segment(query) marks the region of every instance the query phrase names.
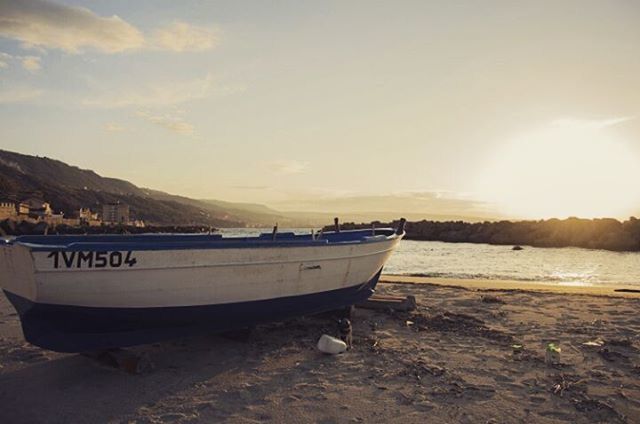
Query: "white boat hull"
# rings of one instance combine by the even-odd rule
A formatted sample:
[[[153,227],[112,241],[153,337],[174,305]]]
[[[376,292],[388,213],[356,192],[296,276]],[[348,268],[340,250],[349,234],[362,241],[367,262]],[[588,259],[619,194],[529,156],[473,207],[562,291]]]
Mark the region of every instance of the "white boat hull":
[[[10,271],[0,273],[0,283],[20,314],[26,338],[34,344],[60,351],[81,351],[143,343],[180,334],[187,334],[189,329],[206,327],[211,330],[241,327],[263,321],[341,308],[363,300],[371,295],[383,266],[402,236],[392,235],[361,243],[312,243],[302,246],[257,247],[143,250],[39,249],[17,244],[0,247],[0,269]]]

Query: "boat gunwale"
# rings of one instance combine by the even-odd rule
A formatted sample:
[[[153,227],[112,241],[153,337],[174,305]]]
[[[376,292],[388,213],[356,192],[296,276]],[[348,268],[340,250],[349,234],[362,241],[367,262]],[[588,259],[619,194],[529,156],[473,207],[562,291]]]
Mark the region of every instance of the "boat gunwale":
[[[338,232],[324,233],[320,239],[312,239],[310,234],[296,235],[290,238],[268,239],[263,235],[256,237],[217,237],[207,241],[154,241],[158,236],[151,240],[152,235],[133,235],[128,237],[137,241],[90,241],[82,242],[75,241],[68,244],[56,244],[28,243],[28,237],[49,237],[47,236],[20,236],[13,239],[5,240],[4,246],[23,246],[33,252],[68,251],[136,251],[189,250],[226,249],[315,247],[355,245],[379,243],[401,238],[404,234],[396,234],[395,230],[391,228],[376,229],[376,235],[372,235],[372,230],[355,230]],[[165,236],[169,240],[175,235],[184,236],[184,234],[171,234]],[[54,237],[65,237],[63,236],[50,236]],[[144,239],[150,237],[149,241]]]

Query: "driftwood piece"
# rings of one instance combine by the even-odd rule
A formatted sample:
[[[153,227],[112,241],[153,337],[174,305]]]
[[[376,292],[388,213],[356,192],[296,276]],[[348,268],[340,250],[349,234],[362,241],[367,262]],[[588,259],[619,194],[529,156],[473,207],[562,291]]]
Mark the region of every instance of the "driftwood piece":
[[[110,349],[110,350],[82,353],[83,356],[90,358],[103,365],[122,370],[130,374],[140,374],[151,370],[154,366],[146,354],[138,354],[122,349]]]
[[[359,308],[379,310],[388,310],[390,309],[396,311],[411,311],[416,309],[417,305],[415,297],[412,294],[405,297],[384,295],[373,295],[367,300],[356,305]]]

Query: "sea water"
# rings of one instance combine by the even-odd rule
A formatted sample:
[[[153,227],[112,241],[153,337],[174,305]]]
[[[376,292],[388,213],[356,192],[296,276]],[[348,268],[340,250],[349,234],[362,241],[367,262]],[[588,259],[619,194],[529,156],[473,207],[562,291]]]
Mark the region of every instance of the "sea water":
[[[384,267],[384,273],[389,274],[420,275],[430,277],[476,279],[514,280],[580,286],[603,285],[628,285],[640,288],[640,252],[616,252],[576,248],[539,248],[523,246],[523,250],[516,251],[510,246],[480,244],[403,240]],[[220,232],[226,236],[248,236],[271,231],[270,229],[225,229]],[[280,231],[293,231],[301,234],[310,233],[311,229],[283,229]]]
[[[539,248],[523,246],[523,250],[514,251],[511,246],[463,243],[455,243],[403,240],[397,250],[387,263],[384,272],[395,274],[414,274],[434,277],[480,279],[515,280],[584,286],[607,284],[616,285],[634,285],[640,287],[640,252],[616,252],[568,247],[569,248]]]

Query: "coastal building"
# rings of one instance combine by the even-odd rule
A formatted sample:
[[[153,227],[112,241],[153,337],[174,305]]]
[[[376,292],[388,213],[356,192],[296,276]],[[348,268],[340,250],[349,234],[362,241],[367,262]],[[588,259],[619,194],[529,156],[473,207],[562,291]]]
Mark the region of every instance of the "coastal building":
[[[35,212],[44,215],[49,215],[53,213],[53,212],[49,203],[39,198],[33,197],[21,201],[28,206],[30,214]]]
[[[0,201],[0,220],[11,218],[15,218],[17,214],[16,207],[15,203],[8,201],[2,200],[4,201]]]
[[[88,208],[80,208],[78,214],[78,225],[99,226],[102,224],[102,220],[99,219],[98,214],[93,212]]]
[[[34,219],[45,221],[53,215],[53,211],[49,203],[39,198],[32,197],[32,198],[25,199],[22,203],[26,205],[28,209],[28,216]]]
[[[93,212],[88,208],[79,208],[78,218],[83,222],[97,221],[98,219],[98,214]]]
[[[62,224],[69,226],[75,227],[81,225],[80,219],[78,218],[63,218],[63,220]]]
[[[17,205],[17,212],[19,216],[24,217],[28,216],[30,211],[29,205],[27,203],[21,202]]]
[[[102,219],[105,223],[112,224],[128,224],[130,221],[130,213],[129,206],[119,202],[114,203],[110,203],[103,205]]]
[[[54,226],[63,224],[64,222],[64,215],[61,211],[60,213],[52,213],[43,217],[42,216],[42,221],[46,222],[46,223]]]

